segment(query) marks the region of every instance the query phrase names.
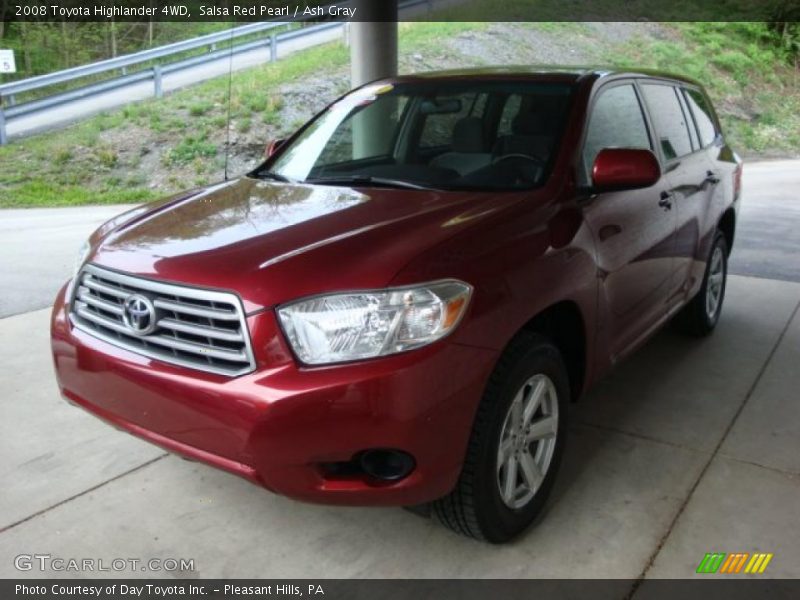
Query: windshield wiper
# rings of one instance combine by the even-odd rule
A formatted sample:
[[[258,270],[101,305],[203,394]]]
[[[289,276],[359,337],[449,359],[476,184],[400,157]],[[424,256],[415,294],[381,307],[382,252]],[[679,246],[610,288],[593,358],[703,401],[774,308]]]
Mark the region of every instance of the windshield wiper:
[[[297,183],[296,181],[279,173],[273,171],[265,170],[256,172],[256,176],[259,178],[271,179],[277,181],[285,183]]]
[[[390,187],[420,190],[431,190],[436,189],[431,187],[407,181],[378,177],[358,175],[352,176],[337,176],[314,178],[306,179],[304,183],[326,185],[364,185],[368,186],[372,185]]]

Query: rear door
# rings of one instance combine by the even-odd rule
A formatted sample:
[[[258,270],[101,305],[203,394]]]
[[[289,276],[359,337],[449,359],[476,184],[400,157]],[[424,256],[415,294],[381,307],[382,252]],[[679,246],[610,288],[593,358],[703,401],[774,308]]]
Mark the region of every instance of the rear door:
[[[664,208],[662,195],[668,194],[669,182],[663,177],[656,185],[643,189],[596,194],[583,207],[584,217],[595,238],[599,272],[603,336],[608,340],[611,358],[615,360],[636,345],[664,315],[673,268],[675,211]],[[592,104],[581,157],[582,161],[579,177],[589,184],[592,165],[597,154],[602,148],[646,148],[654,151],[653,137],[650,132],[639,93],[633,80],[623,80],[604,85],[598,92]]]
[[[730,204],[736,192],[739,182],[737,173],[741,173],[739,159],[725,142],[721,129],[708,97],[701,89],[693,86],[684,86],[683,97],[696,127],[700,150],[705,156],[708,167],[706,174],[705,185],[711,195],[706,203],[705,210],[702,204],[697,205],[694,217],[699,225],[699,238],[693,267],[690,272],[690,284],[697,288],[705,270],[705,261],[709,252],[720,216]]]
[[[692,283],[691,274],[692,264],[697,251],[702,224],[707,213],[714,186],[718,179],[714,175],[707,153],[702,147],[694,120],[681,87],[670,82],[653,80],[642,80],[640,86],[656,134],[657,144],[668,183],[667,208],[673,212],[676,220],[676,229],[673,266],[674,270],[670,286],[668,305],[672,307],[681,303]]]

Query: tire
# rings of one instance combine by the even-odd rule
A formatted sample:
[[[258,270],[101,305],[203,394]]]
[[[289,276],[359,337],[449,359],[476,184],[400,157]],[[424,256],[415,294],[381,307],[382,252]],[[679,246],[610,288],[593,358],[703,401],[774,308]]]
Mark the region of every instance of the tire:
[[[720,316],[725,293],[727,278],[727,262],[729,250],[726,238],[722,232],[717,231],[709,254],[701,288],[694,298],[688,303],[676,317],[676,324],[681,331],[689,335],[700,337],[709,335],[715,328]]]
[[[432,503],[433,513],[442,524],[458,533],[492,543],[503,543],[522,533],[541,512],[552,488],[565,446],[569,385],[566,367],[558,349],[541,335],[523,332],[514,339],[501,358],[490,378],[474,422],[462,471],[454,490],[447,496]],[[530,409],[536,406],[535,396],[539,396],[539,404],[530,414],[528,429],[525,429],[526,406]]]

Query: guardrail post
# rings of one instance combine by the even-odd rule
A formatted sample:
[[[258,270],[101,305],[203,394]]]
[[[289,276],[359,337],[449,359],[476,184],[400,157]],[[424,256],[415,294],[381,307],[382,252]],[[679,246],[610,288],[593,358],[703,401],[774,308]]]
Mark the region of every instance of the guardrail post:
[[[270,34],[270,62],[275,62],[277,59],[277,34]]]
[[[8,106],[13,106],[16,104],[16,100],[14,95],[13,94],[6,96]]]
[[[156,98],[160,98],[163,96],[162,81],[162,76],[161,69],[160,65],[154,65],[153,69],[154,87],[154,94]]]
[[[2,102],[2,96],[0,96],[0,146],[7,144],[6,122]]]

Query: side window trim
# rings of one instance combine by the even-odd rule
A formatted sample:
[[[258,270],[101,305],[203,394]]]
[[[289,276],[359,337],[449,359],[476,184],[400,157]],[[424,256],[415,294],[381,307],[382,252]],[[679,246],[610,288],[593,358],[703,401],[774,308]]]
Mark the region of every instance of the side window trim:
[[[655,143],[654,130],[649,114],[636,78],[632,77],[626,77],[601,84],[591,95],[586,113],[586,117],[577,155],[578,168],[582,174],[581,180],[587,183],[591,183],[591,165],[584,164],[584,154],[591,123],[598,99],[606,92],[616,87],[627,85],[631,86],[634,91],[642,116],[651,151],[656,155],[663,167],[663,161]]]
[[[697,141],[699,149],[704,149],[705,147],[702,142],[700,129],[698,125],[696,116],[695,116],[694,112],[689,104],[687,96],[688,92],[687,88],[685,86],[681,86],[678,88],[682,101],[682,106],[686,105],[685,106],[687,111],[691,118],[695,130],[697,134]]]
[[[698,148],[693,148],[690,153],[670,159],[667,159],[663,152],[660,144],[654,144],[655,148],[654,152],[662,165],[662,172],[666,172],[674,170],[680,163],[684,159],[693,155],[703,149],[702,147]],[[639,86],[643,84],[652,85],[663,85],[671,87],[677,95],[676,87],[683,87],[677,82],[646,77],[641,77],[637,79],[637,88],[642,99],[644,99],[644,95]],[[650,108],[644,100],[645,110],[651,129],[656,136],[658,133],[654,120],[650,117]],[[676,95],[679,105],[683,110],[682,99]],[[689,133],[687,124],[687,135]],[[699,131],[698,133],[698,143],[699,141]],[[691,134],[690,137],[690,145],[691,143]],[[714,128],[718,128],[716,124]]]
[[[701,88],[694,86],[680,85],[681,94],[694,123],[698,136],[698,142],[701,149],[705,149],[715,145],[719,145],[722,138],[722,130],[714,107],[707,95]],[[692,109],[688,100],[689,91],[693,91],[701,96],[706,106],[710,112],[709,116],[714,129],[714,139],[709,143],[703,146],[700,134],[700,127],[693,109]]]
[[[689,135],[692,152],[693,153],[703,148],[700,139],[700,133],[694,116],[688,105],[682,86],[673,86],[673,90],[677,98],[682,111]]]

